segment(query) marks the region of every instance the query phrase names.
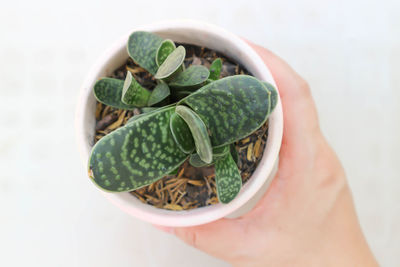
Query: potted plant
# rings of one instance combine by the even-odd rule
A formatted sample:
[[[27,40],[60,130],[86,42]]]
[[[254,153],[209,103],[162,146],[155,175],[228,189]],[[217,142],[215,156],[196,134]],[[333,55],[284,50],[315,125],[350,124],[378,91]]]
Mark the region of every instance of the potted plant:
[[[268,181],[276,164],[282,135],[282,114],[277,92],[269,71],[252,49],[243,41],[230,33],[206,24],[186,21],[166,23],[144,27],[134,31],[110,50],[85,82],[77,112],[78,135],[85,160],[89,162],[89,175],[94,183],[104,190],[115,193],[104,193],[110,200],[129,213],[155,224],[174,226],[185,226],[205,223],[228,215],[249,203],[250,199],[255,196]],[[242,178],[238,165],[237,144],[263,126],[264,131],[260,139],[269,131],[263,155],[257,167],[242,188]],[[212,196],[212,190],[217,197],[205,207],[183,210],[182,205],[176,205],[178,199],[184,201],[186,186],[171,192],[166,189],[183,181],[194,183],[204,183],[189,176],[197,176],[198,168],[209,173],[210,181],[205,180]],[[231,57],[253,75],[234,75],[219,79],[223,68],[222,62],[228,60],[226,56]],[[187,50],[199,49],[212,49],[214,57],[208,68],[201,64],[194,64],[195,53],[186,54]],[[114,121],[107,131],[97,136],[100,112],[103,118],[102,123],[114,114]],[[162,206],[156,207],[149,192],[168,194]],[[140,190],[145,187],[148,193],[140,195]],[[217,57],[217,52],[222,52],[223,59]],[[161,178],[170,180],[160,183]],[[191,62],[185,62],[189,55]],[[158,184],[165,186],[158,190]],[[261,140],[256,149],[260,150]],[[120,75],[121,67],[125,69]],[[181,175],[189,170],[189,174]],[[114,113],[107,114],[111,109]],[[130,63],[125,61],[130,57]]]

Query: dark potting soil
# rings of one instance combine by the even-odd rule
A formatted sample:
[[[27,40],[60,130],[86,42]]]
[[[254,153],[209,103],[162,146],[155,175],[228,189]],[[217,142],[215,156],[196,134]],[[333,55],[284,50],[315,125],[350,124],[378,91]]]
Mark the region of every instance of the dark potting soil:
[[[149,185],[130,192],[135,197],[143,202],[159,208],[174,210],[186,210],[215,204],[219,202],[217,197],[214,166],[209,167],[195,168],[185,161],[174,175],[168,175],[157,181]],[[257,167],[262,157],[265,145],[268,135],[268,120],[263,126],[247,137],[242,139],[235,143],[236,150],[238,151],[238,165],[243,183],[247,182]],[[221,78],[228,76],[240,74],[246,74],[251,75],[244,67],[220,53],[211,50],[206,48],[188,44],[182,44],[186,50],[185,67],[192,65],[205,65],[208,69],[212,61],[218,57],[222,59],[223,67],[221,74]],[[124,126],[131,117],[142,113],[140,109],[128,110],[115,109],[98,102],[95,115],[96,117],[96,126],[95,143],[104,136],[118,128]],[[136,64],[129,58],[123,65],[116,70],[110,77],[116,78],[124,80],[128,69],[137,81],[144,87],[151,90],[156,86],[156,82],[152,75]]]

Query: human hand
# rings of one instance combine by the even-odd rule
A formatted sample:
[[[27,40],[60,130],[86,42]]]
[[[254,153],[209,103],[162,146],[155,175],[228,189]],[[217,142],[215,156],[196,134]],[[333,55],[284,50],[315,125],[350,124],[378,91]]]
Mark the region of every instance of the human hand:
[[[263,198],[252,211],[237,219],[223,219],[207,224],[193,227],[175,228],[157,227],[165,231],[173,233],[188,244],[209,254],[238,266],[254,267],[263,266],[378,266],[370,251],[359,226],[352,199],[343,168],[335,154],[324,138],[319,127],[316,109],[307,83],[281,59],[269,51],[259,46],[251,44],[271,70],[279,90],[283,108],[284,130],[278,172]]]

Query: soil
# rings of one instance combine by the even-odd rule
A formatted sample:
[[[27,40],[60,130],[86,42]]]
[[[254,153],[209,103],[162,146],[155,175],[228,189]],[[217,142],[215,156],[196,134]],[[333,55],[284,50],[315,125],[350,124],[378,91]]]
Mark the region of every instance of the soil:
[[[154,206],[158,208],[173,210],[185,210],[202,207],[219,203],[216,188],[214,167],[195,168],[186,161],[181,165],[176,174],[166,176],[156,182],[136,190],[129,192],[135,197],[143,202]],[[243,184],[247,182],[257,167],[262,157],[266,141],[268,137],[268,120],[263,126],[247,137],[242,139],[235,143],[236,150],[238,151],[238,167],[242,178]],[[221,74],[221,78],[228,76],[240,74],[246,74],[251,75],[244,67],[222,54],[203,47],[187,44],[182,44],[186,50],[185,67],[192,65],[202,65],[209,67],[212,61],[218,57],[222,59],[223,63],[223,68]],[[114,109],[98,102],[96,112],[96,126],[95,143],[102,138],[102,137],[120,127],[124,126],[129,119],[133,116],[142,113],[141,109],[127,110]],[[116,70],[110,77],[124,80],[128,69],[136,79],[144,88],[152,89],[156,86],[156,82],[153,76],[133,62],[130,58],[123,65]]]

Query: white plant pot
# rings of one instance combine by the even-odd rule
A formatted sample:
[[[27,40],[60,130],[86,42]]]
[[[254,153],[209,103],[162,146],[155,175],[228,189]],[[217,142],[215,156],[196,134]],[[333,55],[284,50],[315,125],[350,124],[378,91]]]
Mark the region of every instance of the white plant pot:
[[[137,30],[150,31],[164,38],[168,38],[174,41],[193,44],[206,47],[218,51],[240,63],[257,78],[270,83],[276,86],[270,71],[255,51],[241,38],[221,28],[201,22],[188,20],[179,20],[175,21],[165,21],[136,28],[124,36],[109,49],[105,53],[95,65],[87,76],[82,86],[76,112],[76,131],[79,150],[85,165],[87,167],[90,152],[94,143],[95,127],[95,117],[96,101],[92,91],[95,82],[101,77],[108,76],[116,69],[125,63],[128,58],[126,44],[130,33]],[[278,156],[282,139],[283,123],[282,109],[280,99],[275,109],[269,118],[269,133],[263,156],[256,170],[248,181],[243,186],[237,197],[228,204],[220,204],[184,211],[174,211],[159,209],[143,203],[127,192],[121,193],[109,193],[99,190],[105,197],[128,214],[148,222],[159,225],[176,227],[193,226],[208,223],[224,217],[238,216],[251,209],[263,194],[274,175],[278,161]]]

